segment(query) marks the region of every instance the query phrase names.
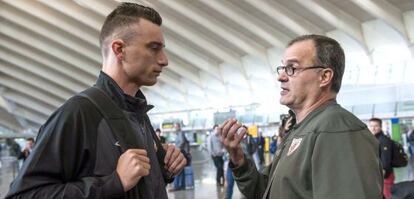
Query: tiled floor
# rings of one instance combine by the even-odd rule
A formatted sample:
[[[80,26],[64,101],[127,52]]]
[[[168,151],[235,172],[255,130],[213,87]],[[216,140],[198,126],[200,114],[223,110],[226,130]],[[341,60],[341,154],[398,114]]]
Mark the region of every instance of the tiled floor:
[[[172,192],[168,192],[169,199],[225,199],[225,187],[220,187],[216,186],[215,179],[215,168],[211,159],[206,158],[203,160],[198,160],[193,163],[194,175],[195,181],[195,185],[194,189]],[[8,190],[9,185],[12,180],[15,173],[13,173],[13,169],[7,161],[9,161],[2,156],[0,167],[0,198],[4,198],[4,197]],[[410,160],[410,164],[406,167],[398,169],[395,169],[396,175],[396,182],[411,180],[414,180],[414,158]],[[242,197],[235,184],[234,190],[233,199],[238,199],[242,198]],[[265,158],[268,160],[269,156]]]
[[[216,171],[213,163],[210,159],[202,162],[194,163],[193,166],[194,171],[195,185],[194,189],[190,190],[170,192],[169,191],[168,195],[170,199],[224,199],[226,192],[226,187],[216,186],[216,179],[215,181]],[[236,185],[234,185],[233,199],[240,199],[241,195]]]

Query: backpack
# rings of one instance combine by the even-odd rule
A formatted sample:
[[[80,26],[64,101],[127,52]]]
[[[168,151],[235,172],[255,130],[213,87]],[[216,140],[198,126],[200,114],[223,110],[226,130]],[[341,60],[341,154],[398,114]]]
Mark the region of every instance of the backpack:
[[[407,155],[404,150],[403,146],[399,143],[393,140],[391,140],[392,142],[392,153],[391,162],[391,166],[395,168],[401,167],[405,167],[408,163],[408,159]]]

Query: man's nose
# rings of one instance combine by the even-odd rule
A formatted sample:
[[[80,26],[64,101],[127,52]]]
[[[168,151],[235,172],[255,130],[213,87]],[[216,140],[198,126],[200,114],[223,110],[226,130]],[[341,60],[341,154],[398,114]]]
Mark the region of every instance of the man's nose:
[[[164,51],[161,51],[161,52],[158,58],[158,64],[162,66],[167,66],[168,64],[168,59]]]
[[[277,81],[282,82],[286,82],[288,80],[288,76],[285,71],[281,71],[278,75],[277,73]]]

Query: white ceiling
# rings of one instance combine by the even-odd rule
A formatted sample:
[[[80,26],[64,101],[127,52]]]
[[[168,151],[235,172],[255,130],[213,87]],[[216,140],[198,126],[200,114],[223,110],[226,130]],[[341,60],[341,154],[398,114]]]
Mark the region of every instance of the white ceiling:
[[[289,40],[299,35],[312,33],[328,35],[338,40],[342,43],[347,55],[347,65],[344,81],[344,89],[351,89],[359,85],[398,84],[413,84],[414,0],[214,0],[138,0],[134,2],[153,7],[162,15],[169,64],[154,87],[142,88],[150,103],[156,105],[155,113],[257,103],[267,105],[274,104],[276,110],[279,90],[274,71],[275,65],[279,64],[284,47]],[[29,128],[38,128],[56,108],[71,96],[93,84],[101,68],[101,60],[98,42],[99,31],[106,15],[117,6],[118,1],[112,0],[1,0],[0,5],[0,108],[0,126],[19,131]]]

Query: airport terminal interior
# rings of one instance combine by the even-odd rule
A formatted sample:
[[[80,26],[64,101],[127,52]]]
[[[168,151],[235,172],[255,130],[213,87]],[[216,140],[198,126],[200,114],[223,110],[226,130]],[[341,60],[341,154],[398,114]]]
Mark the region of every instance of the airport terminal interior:
[[[289,109],[279,103],[281,88],[276,69],[281,63],[284,51],[289,41],[298,36],[308,34],[325,35],[339,41],[345,52],[345,70],[337,100],[340,105],[368,125],[370,118],[381,118],[383,132],[390,138],[401,144],[409,162],[405,167],[394,168],[396,183],[414,180],[414,139],[410,142],[409,138],[414,136],[414,0],[134,0],[133,2],[154,8],[161,16],[168,66],[163,69],[155,85],[140,87],[148,103],[155,106],[148,113],[153,129],[159,129],[166,142],[174,145],[176,138],[175,125],[179,124],[190,144],[191,165],[186,167],[186,189],[175,190],[172,182],[166,188],[169,199],[225,199],[228,187],[227,176],[217,183],[215,165],[209,152],[206,140],[213,132],[213,125],[223,123],[226,119],[235,118],[246,126],[256,147],[251,156],[260,171],[273,160],[280,126]],[[54,111],[70,98],[94,84],[102,68],[102,59],[99,44],[99,32],[106,17],[122,0],[0,0],[0,198],[5,197],[10,185],[24,164],[21,154],[26,153],[31,137],[36,150],[36,139],[40,128]],[[235,183],[232,198],[245,198]],[[227,154],[223,155],[225,177],[227,172],[229,158]]]

